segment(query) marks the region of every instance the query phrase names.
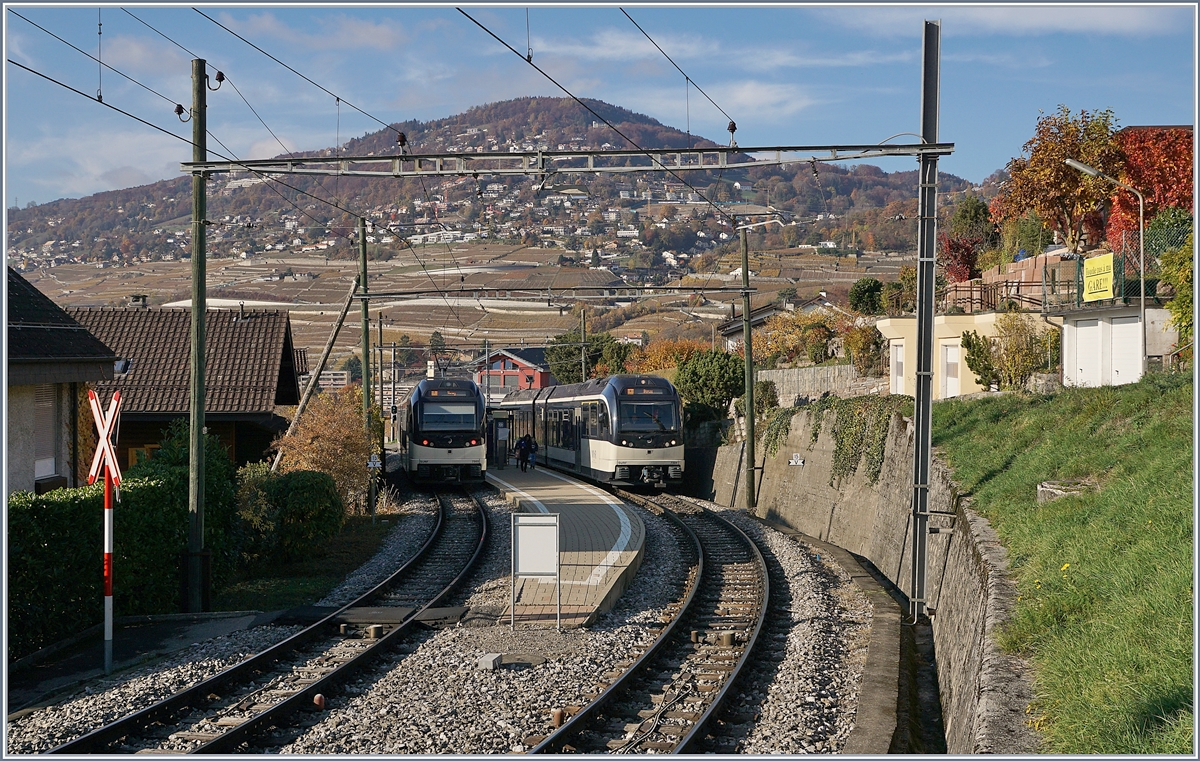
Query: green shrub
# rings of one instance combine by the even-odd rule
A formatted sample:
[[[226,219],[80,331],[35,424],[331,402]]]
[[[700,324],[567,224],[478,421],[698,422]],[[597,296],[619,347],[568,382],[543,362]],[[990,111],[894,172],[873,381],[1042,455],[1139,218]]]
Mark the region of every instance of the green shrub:
[[[283,559],[288,561],[297,559],[312,551],[319,542],[338,533],[345,521],[345,509],[332,477],[325,473],[310,471],[293,471],[262,482],[262,491],[274,509],[279,551]]]
[[[9,575],[8,579],[9,659],[16,659],[103,620],[102,560],[103,484],[91,486],[57,490],[40,496],[18,491],[8,498]],[[156,456],[130,469],[123,479],[119,502],[114,507],[114,607],[118,616],[177,612],[179,603],[181,553],[186,550],[189,524],[188,506],[187,425],[173,424]],[[239,555],[232,465],[221,442],[210,435],[206,442],[205,540],[212,553],[213,584],[217,586],[232,575]]]
[[[293,471],[282,474],[272,474],[267,463],[251,463],[238,470],[238,515],[244,533],[243,556],[247,563],[279,560],[286,562],[301,558],[311,553],[321,541],[335,535],[344,524],[346,512],[332,477],[325,473],[310,471]]]

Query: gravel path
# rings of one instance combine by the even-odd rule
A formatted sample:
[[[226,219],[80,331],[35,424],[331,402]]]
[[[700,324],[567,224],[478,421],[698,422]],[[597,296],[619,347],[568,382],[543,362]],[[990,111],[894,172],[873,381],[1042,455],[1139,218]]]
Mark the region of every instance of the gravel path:
[[[506,625],[471,628],[462,627],[427,633],[356,686],[331,699],[327,720],[303,733],[281,749],[282,753],[505,753],[524,750],[523,738],[551,732],[550,711],[557,707],[582,704],[602,674],[634,656],[636,647],[653,641],[648,627],[657,621],[662,609],[681,595],[684,569],[675,528],[665,519],[640,510],[646,529],[646,561],[617,606],[589,629],[555,630],[519,629],[512,633]],[[489,554],[466,604],[473,606],[505,606],[508,601],[509,506],[493,493],[480,493],[491,509],[495,533]],[[487,671],[476,670],[476,659],[488,652],[538,655],[545,663]]]
[[[744,513],[706,502],[702,503],[739,526],[779,562],[772,574],[773,602],[783,608],[767,635],[767,649],[777,651],[769,667],[773,674],[745,680],[741,699],[735,702],[736,712],[756,718],[739,747],[741,753],[766,754],[839,753],[855,723],[859,688],[866,659],[872,610],[868,599],[838,564],[812,547],[754,521]],[[786,585],[778,589],[780,573]]]
[[[75,694],[42,710],[27,714],[8,724],[7,752],[12,753],[40,753],[81,736],[96,728],[149,705],[208,678],[302,629],[298,626],[267,625],[239,631],[199,643],[132,671],[85,682]],[[432,526],[436,500],[425,496],[416,496],[402,503],[396,500],[382,508],[379,514],[402,516],[388,534],[376,555],[320,601],[319,605],[342,605],[382,581],[403,559],[412,555],[424,540]]]

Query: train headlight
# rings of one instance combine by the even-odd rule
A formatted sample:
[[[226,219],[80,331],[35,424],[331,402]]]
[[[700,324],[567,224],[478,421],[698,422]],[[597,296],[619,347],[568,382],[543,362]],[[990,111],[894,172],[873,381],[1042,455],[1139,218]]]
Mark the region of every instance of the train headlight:
[[[627,441],[626,440],[622,440],[621,443],[623,445],[627,445]]]
[[[429,441],[427,439],[423,439],[422,441],[422,445],[427,446],[429,445]]]
[[[474,446],[477,445],[477,440],[473,439],[471,440],[470,441],[470,445]]]

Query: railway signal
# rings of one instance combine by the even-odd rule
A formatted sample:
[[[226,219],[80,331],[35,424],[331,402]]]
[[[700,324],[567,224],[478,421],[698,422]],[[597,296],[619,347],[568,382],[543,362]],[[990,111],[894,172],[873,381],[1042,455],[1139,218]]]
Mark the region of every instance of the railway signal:
[[[103,471],[105,485],[104,496],[104,536],[103,559],[104,589],[104,612],[105,673],[110,674],[112,669],[113,613],[113,562],[112,558],[114,542],[113,506],[114,488],[119,493],[121,474],[114,446],[116,433],[119,428],[119,415],[122,402],[120,391],[115,391],[105,414],[95,390],[89,389],[88,394],[90,406],[98,433],[97,447],[87,478],[87,484],[93,484]]]

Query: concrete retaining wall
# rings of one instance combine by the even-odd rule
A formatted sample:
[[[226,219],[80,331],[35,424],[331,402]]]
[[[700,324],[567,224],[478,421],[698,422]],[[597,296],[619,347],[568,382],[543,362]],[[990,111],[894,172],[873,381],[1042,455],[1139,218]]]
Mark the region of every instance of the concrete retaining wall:
[[[871,394],[889,393],[889,378],[860,376],[852,365],[835,365],[823,367],[809,367],[756,371],[756,380],[761,381],[771,381],[775,383],[779,402],[781,406],[791,406],[797,398],[817,399],[827,393],[842,397],[861,396]]]
[[[988,523],[969,508],[968,500],[959,496],[945,465],[935,459],[930,493],[931,525],[943,531],[929,536],[926,598],[934,612],[932,623],[948,753],[1026,753],[1036,751],[1037,738],[1023,721],[1033,694],[1027,666],[1020,659],[1003,654],[995,644],[995,634],[1010,615],[1016,589],[1007,574],[1007,555]],[[861,473],[831,486],[829,482],[834,450],[831,413],[826,413],[821,435],[810,451],[811,421],[808,411],[794,416],[790,435],[774,457],[759,461],[763,467],[756,514],[867,558],[907,595],[911,591],[909,548],[913,439],[911,426],[897,415],[891,423],[881,480],[872,486]],[[737,486],[742,444],[721,447],[714,469],[715,502],[745,507],[744,487]],[[788,466],[792,453],[798,453],[805,465]]]

